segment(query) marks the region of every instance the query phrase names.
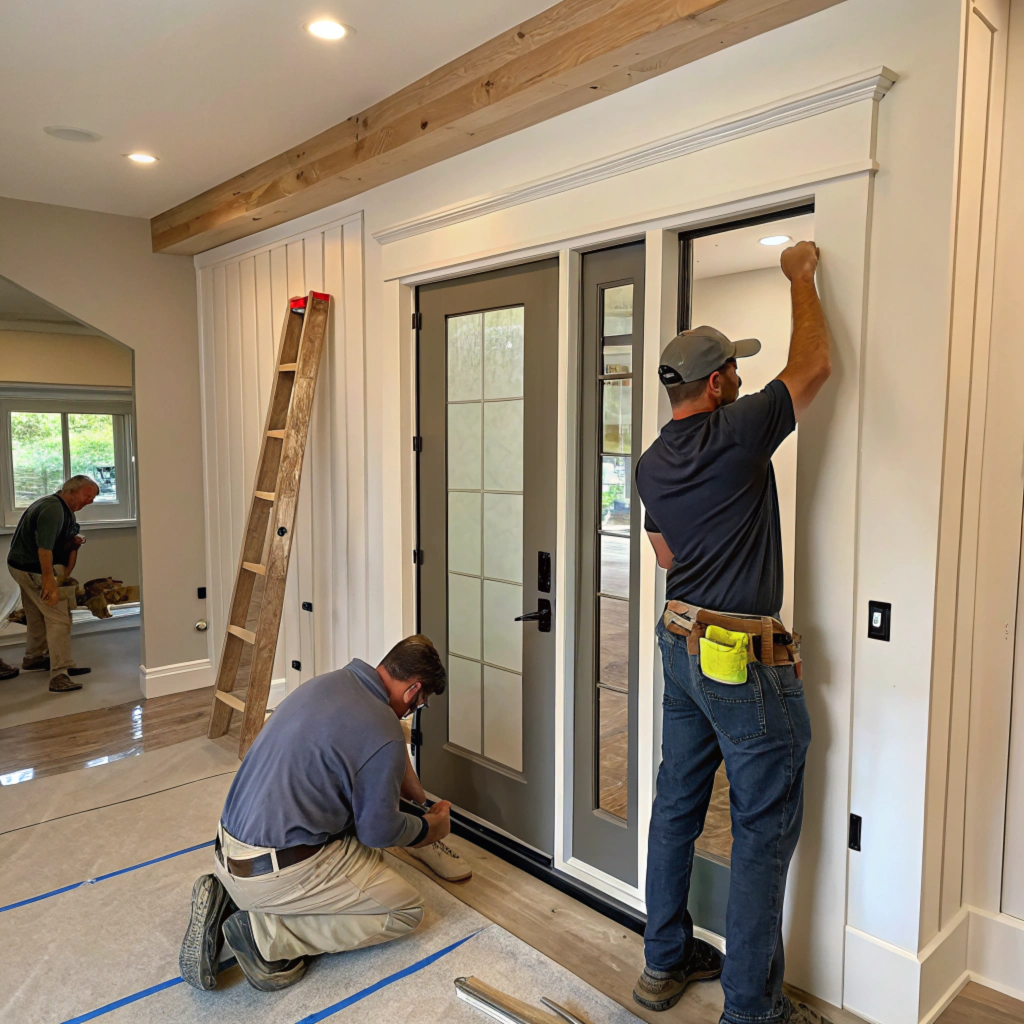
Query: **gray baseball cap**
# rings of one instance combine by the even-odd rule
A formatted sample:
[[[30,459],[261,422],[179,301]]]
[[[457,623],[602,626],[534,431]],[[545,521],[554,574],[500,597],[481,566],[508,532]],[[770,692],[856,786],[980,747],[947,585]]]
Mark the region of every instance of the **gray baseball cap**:
[[[761,342],[755,338],[732,341],[719,331],[709,326],[701,326],[683,332],[676,336],[663,351],[658,371],[661,382],[667,386],[696,381],[709,376],[724,365],[728,360],[753,356],[761,350]]]

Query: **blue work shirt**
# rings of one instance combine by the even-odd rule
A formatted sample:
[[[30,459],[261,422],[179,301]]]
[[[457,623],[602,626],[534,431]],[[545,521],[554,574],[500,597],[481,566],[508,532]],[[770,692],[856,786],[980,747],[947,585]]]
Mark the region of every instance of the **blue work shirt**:
[[[316,845],[353,828],[359,841],[369,847],[408,846],[422,839],[422,818],[399,811],[400,789],[407,763],[404,734],[375,668],[358,658],[341,669],[315,677],[297,688],[279,704],[246,754],[229,791],[221,817],[223,827],[233,837],[249,845],[282,849],[303,844]]]

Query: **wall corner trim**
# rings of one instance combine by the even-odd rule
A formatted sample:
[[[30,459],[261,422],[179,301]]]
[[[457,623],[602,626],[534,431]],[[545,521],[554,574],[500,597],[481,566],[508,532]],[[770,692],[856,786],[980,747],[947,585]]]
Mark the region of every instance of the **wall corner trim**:
[[[215,683],[215,670],[209,658],[148,668],[144,665],[140,665],[140,684],[144,695],[147,699],[209,686]]]
[[[660,163],[864,100],[879,102],[900,77],[884,65],[766,105],[576,167],[564,172],[487,195],[390,226],[373,233],[373,239],[383,245],[459,223]]]

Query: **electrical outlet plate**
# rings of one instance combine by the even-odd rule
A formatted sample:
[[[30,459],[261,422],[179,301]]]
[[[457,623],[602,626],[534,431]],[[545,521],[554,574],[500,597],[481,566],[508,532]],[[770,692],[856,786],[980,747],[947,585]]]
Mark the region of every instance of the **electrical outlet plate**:
[[[882,641],[889,642],[890,636],[891,604],[886,602],[869,601],[868,630],[868,637]]]

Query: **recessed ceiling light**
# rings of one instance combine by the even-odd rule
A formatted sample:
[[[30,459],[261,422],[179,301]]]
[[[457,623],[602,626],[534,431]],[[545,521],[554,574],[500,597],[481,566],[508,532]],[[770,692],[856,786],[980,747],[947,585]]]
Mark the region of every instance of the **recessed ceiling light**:
[[[65,126],[46,126],[43,130],[47,134],[53,137],[64,141],[75,142],[97,142],[103,137],[94,132],[84,129]]]
[[[785,235],[772,235],[759,239],[760,244],[767,246],[777,246],[791,241],[791,236]]]
[[[136,163],[143,164],[151,164],[157,162],[157,158],[149,154],[140,152],[135,152],[126,155],[128,159]]]
[[[328,40],[337,40],[343,38],[350,30],[345,26],[331,19],[319,19],[306,25],[307,30],[312,34],[320,38]]]

